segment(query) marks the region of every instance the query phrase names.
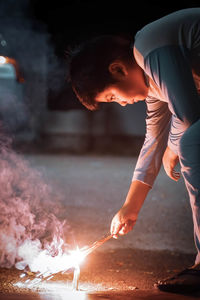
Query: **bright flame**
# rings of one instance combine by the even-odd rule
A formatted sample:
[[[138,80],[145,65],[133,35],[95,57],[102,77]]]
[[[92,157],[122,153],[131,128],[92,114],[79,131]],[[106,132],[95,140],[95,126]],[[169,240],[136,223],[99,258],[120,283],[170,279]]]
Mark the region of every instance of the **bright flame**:
[[[6,62],[6,58],[4,56],[0,56],[0,64],[5,64]]]
[[[27,240],[19,249],[18,253],[19,257],[24,259],[16,264],[16,268],[23,270],[27,264],[32,272],[40,273],[36,276],[46,278],[50,276],[59,272],[63,272],[63,273],[72,268],[77,268],[84,260],[87,254],[84,250],[84,248],[80,249],[77,246],[76,250],[71,250],[67,252],[63,252],[61,245],[65,242],[61,239],[57,248],[58,252],[56,256],[52,256],[50,249],[41,250],[41,245],[39,241],[33,241]]]
[[[70,255],[70,259],[72,263],[74,266],[79,265],[82,263],[86,256],[86,254],[77,247],[77,249],[72,251],[69,251]]]
[[[79,278],[80,274],[80,265],[84,260],[86,256],[90,253],[87,246],[80,249],[78,247],[74,250],[63,251],[64,241],[60,238],[55,238],[52,243],[45,250],[41,249],[41,244],[39,240],[26,240],[23,245],[20,246],[18,250],[18,256],[24,260],[19,261],[15,266],[20,270],[24,270],[27,265],[32,272],[37,273],[35,279],[32,280],[28,279],[24,282],[31,287],[37,286],[44,279],[48,281],[57,273],[60,272],[64,273],[70,269],[74,269],[74,274],[73,281],[72,285],[74,290],[78,291]],[[25,274],[21,274],[21,279],[27,275]],[[17,285],[21,285],[20,281]],[[54,251],[51,251],[53,247]],[[56,256],[55,253],[55,248],[56,250]]]

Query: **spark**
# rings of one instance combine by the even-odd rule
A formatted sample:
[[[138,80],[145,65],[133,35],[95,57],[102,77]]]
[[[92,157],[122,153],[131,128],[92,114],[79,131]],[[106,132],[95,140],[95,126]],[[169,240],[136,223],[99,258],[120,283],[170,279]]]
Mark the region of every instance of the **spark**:
[[[78,290],[78,284],[80,273],[80,266],[83,261],[88,254],[87,247],[84,247],[80,249],[77,246],[75,250],[69,250],[65,252],[62,249],[63,241],[62,238],[56,246],[57,251],[57,255],[52,255],[51,247],[45,250],[40,249],[40,245],[39,241],[26,241],[19,249],[19,255],[25,259],[16,264],[16,267],[20,270],[24,270],[27,264],[31,272],[27,272],[27,274],[24,271],[20,276],[20,278],[23,278],[28,274],[32,272],[35,273],[35,279],[26,279],[24,284],[28,284],[31,286],[37,285],[39,283],[43,280],[47,280],[48,281],[54,277],[57,273],[61,272],[63,274],[70,269],[74,269],[73,288],[74,290]]]
[[[24,270],[27,265],[32,272],[36,273],[36,279],[32,280],[28,279],[24,282],[26,283],[30,282],[31,286],[39,283],[43,279],[48,280],[48,281],[54,277],[54,275],[60,272],[63,274],[70,269],[74,269],[74,276],[72,285],[74,290],[78,291],[78,287],[80,272],[80,266],[86,257],[88,255],[105,242],[113,237],[109,234],[108,234],[99,240],[95,242],[91,245],[80,248],[78,247],[74,250],[63,251],[64,241],[60,238],[55,238],[52,243],[45,250],[41,249],[41,244],[39,240],[32,241],[27,239],[24,244],[20,246],[18,251],[19,257],[23,257],[23,260],[17,263],[16,266],[19,270]],[[52,255],[52,249],[54,249],[54,255]],[[24,277],[23,273],[20,277],[22,278]]]

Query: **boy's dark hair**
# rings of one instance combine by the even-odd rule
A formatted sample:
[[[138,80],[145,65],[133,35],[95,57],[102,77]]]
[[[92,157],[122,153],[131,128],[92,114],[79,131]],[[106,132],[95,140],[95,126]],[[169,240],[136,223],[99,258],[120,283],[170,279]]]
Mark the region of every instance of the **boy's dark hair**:
[[[109,64],[118,59],[124,61],[131,62],[133,61],[132,42],[130,37],[119,36],[111,35],[101,35],[103,36],[96,37],[85,43],[79,46],[74,50],[70,54],[69,79],[72,85],[73,90],[78,98],[82,104],[90,110],[95,110],[98,108],[98,104],[95,100],[96,95],[101,92],[110,85],[116,82],[109,71]]]

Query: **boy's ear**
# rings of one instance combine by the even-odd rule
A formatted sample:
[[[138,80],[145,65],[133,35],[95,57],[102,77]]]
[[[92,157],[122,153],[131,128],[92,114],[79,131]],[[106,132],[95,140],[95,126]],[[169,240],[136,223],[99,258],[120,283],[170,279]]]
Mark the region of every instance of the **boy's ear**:
[[[114,61],[116,62],[112,62],[109,66],[109,71],[113,76],[113,77],[117,79],[121,79],[127,75],[128,73],[126,66],[122,62],[118,61]]]

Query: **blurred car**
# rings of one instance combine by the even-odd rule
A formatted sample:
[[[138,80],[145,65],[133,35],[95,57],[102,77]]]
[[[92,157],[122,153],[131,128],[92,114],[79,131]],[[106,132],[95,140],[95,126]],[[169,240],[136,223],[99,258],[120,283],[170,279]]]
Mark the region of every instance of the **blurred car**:
[[[0,121],[5,129],[10,132],[15,134],[19,132],[25,125],[27,119],[26,108],[24,98],[24,78],[21,76],[19,66],[16,60],[12,58],[5,56],[0,56]]]

